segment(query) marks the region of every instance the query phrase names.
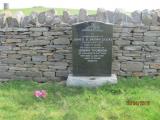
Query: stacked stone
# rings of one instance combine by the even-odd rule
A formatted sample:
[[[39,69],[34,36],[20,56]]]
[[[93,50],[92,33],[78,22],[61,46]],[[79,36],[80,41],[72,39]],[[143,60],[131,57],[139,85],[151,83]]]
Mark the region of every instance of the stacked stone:
[[[114,58],[113,65],[113,71],[122,76],[137,76],[156,75],[160,75],[160,28],[159,26],[115,26],[114,28],[113,43],[114,41],[113,52],[113,60]]]
[[[71,50],[70,46],[71,38],[71,27],[65,24],[58,24],[60,25],[56,25],[48,27],[39,27],[17,28],[8,28],[0,29],[0,41],[1,39],[0,46],[0,79],[4,79],[3,80],[7,79],[26,80],[24,79],[31,80],[61,80],[68,76],[69,71],[71,70],[70,65],[71,67]]]
[[[33,13],[29,16],[23,16],[23,13],[20,12],[13,17],[9,16],[1,15],[0,20],[0,79],[6,80],[10,79],[29,80],[62,80],[66,78],[68,74],[72,70],[71,39],[71,25],[78,22],[89,21],[89,20],[105,22],[105,23],[110,22],[117,23],[117,25],[114,25],[113,44],[113,72],[119,75],[124,76],[137,76],[156,75],[160,75],[160,28],[157,21],[148,22],[148,20],[153,20],[143,16],[137,11],[132,14],[132,18],[135,18],[133,24],[126,24],[126,20],[123,22],[121,15],[129,21],[129,17],[116,10],[116,14],[110,11],[106,11],[103,9],[98,9],[97,14],[95,15],[87,15],[86,9],[81,9],[78,16],[71,16],[66,9],[62,16],[56,16],[54,9],[45,12],[41,13]],[[149,12],[143,12],[148,15],[150,14],[155,17],[159,20],[158,13],[158,9],[155,16],[155,11]],[[141,18],[146,20],[149,25],[150,26],[142,24]],[[154,23],[154,26],[151,24]]]
[[[88,15],[87,12],[88,11],[84,9],[80,9],[78,15],[70,15],[68,11],[69,10],[64,10],[63,13],[63,15],[56,15],[56,11],[54,9],[48,10],[49,11],[39,13],[33,12],[28,16],[23,16],[25,15],[21,12],[17,12],[16,14],[12,15],[11,12],[8,11],[3,14],[0,15],[0,26],[1,28],[8,27],[25,27],[38,26],[36,27],[44,26],[48,26],[56,24],[65,23],[72,25],[73,24],[78,22],[91,21],[100,21],[106,23],[111,23],[119,25],[127,25],[125,24],[134,25],[140,25],[142,24],[150,26],[150,25],[155,26],[160,25],[160,10],[151,10],[135,11],[128,14],[128,13],[120,9],[116,9],[115,11],[111,11],[100,8],[98,8],[96,13],[92,15]]]

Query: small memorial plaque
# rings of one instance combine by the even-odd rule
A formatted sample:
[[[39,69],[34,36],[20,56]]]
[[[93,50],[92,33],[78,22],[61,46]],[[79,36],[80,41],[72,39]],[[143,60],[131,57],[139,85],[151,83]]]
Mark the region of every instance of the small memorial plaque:
[[[72,26],[72,48],[73,68],[73,75],[76,76],[111,76],[112,56],[112,43],[113,25],[99,22],[83,22],[85,23],[76,24]]]

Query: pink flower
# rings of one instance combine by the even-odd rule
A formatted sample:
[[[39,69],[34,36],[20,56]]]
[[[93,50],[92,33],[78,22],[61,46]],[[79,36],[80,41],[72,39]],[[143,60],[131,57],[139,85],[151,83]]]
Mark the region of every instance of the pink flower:
[[[34,92],[34,96],[40,98],[40,97],[44,98],[48,95],[47,94],[45,90],[37,90]]]
[[[47,95],[47,94],[45,90],[41,90],[41,95],[44,99]]]
[[[34,93],[35,98],[36,97],[40,97],[41,96],[41,92],[38,90],[37,89]]]

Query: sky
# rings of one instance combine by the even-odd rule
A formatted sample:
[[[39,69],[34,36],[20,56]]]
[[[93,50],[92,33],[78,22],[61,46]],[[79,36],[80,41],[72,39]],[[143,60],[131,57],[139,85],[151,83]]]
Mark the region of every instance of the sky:
[[[121,8],[127,11],[141,10],[146,9],[159,9],[160,7],[160,0],[0,0],[0,9],[3,9],[3,3],[9,3],[11,9],[12,8],[25,8],[37,6],[42,6],[52,8],[73,8],[77,9],[82,8],[94,10],[98,8],[103,8],[107,10],[113,10],[116,8]]]

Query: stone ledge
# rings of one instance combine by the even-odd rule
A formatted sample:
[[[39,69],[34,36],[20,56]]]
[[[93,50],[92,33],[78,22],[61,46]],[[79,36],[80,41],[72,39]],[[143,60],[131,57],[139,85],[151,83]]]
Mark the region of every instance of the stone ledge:
[[[113,74],[110,76],[83,76],[85,77],[79,76],[74,76],[71,74],[69,74],[66,84],[67,84],[67,86],[83,87],[98,87],[108,83],[109,84],[116,84],[117,82],[117,76],[114,74]]]

